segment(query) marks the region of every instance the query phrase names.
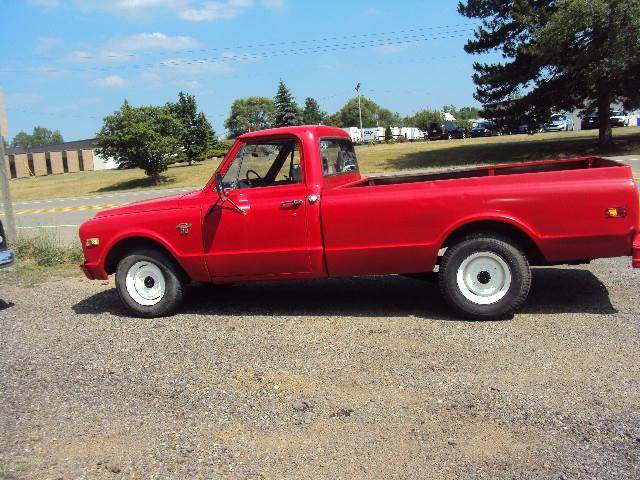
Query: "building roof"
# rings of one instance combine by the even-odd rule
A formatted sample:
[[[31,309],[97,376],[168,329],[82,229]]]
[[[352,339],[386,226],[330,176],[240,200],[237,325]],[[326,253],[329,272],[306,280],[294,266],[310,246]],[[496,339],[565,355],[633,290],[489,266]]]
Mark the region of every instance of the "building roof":
[[[20,147],[9,147],[5,150],[7,155],[11,155],[29,153],[54,152],[70,151],[76,150],[91,149],[95,148],[96,138],[91,139],[80,140],[61,143],[61,144],[42,146],[36,146],[28,148]]]

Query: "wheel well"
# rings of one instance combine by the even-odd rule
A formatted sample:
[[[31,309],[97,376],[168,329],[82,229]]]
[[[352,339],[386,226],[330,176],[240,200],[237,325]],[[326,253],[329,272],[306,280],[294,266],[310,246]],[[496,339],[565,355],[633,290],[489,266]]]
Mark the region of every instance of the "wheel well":
[[[482,233],[490,235],[493,234],[498,234],[514,241],[523,251],[532,265],[545,265],[547,261],[535,242],[531,239],[529,235],[517,227],[505,222],[495,221],[480,221],[467,224],[460,227],[449,235],[442,244],[441,248],[446,248],[453,245],[469,234]]]
[[[126,254],[134,250],[141,249],[153,249],[162,252],[174,261],[176,266],[188,277],[186,273],[180,264],[169,250],[161,244],[155,241],[145,237],[130,237],[120,241],[112,247],[107,256],[105,262],[105,271],[109,274],[115,273],[119,262]]]

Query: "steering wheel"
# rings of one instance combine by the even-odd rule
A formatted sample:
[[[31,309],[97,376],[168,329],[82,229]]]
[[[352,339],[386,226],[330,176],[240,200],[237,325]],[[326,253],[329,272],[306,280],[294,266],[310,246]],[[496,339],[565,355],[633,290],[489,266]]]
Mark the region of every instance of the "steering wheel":
[[[262,180],[262,178],[255,170],[251,169],[249,169],[246,173],[246,177],[247,181],[251,182],[251,179],[249,178],[249,174],[252,173],[258,178],[256,179]]]

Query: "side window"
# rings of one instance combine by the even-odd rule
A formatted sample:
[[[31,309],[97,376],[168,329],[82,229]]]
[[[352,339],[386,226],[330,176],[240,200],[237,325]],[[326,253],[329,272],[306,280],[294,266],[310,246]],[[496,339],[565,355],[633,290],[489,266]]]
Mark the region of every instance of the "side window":
[[[234,158],[223,176],[223,185],[227,188],[233,189],[238,188],[252,188],[302,183],[302,178],[300,164],[299,146],[296,140],[274,140],[261,142],[249,142],[243,145]]]
[[[319,143],[322,166],[324,176],[330,176],[358,172],[358,166],[355,151],[352,143],[349,139],[321,139]]]

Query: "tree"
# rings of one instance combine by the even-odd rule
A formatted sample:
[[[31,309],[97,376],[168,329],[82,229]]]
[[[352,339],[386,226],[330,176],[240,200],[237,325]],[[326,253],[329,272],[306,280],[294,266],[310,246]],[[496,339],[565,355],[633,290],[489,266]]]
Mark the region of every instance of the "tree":
[[[489,0],[468,0],[458,6],[459,12],[466,17],[482,19],[483,23],[476,31],[475,39],[469,41],[464,48],[469,53],[480,54],[498,50],[502,52],[503,61],[496,63],[475,63],[473,79],[477,86],[476,99],[485,105],[484,114],[490,117],[500,115],[511,117],[518,113],[529,120],[542,121],[553,111],[568,111],[578,108],[586,112],[597,110],[599,118],[599,138],[601,147],[609,144],[612,139],[609,117],[610,103],[622,101],[627,109],[640,105],[640,50],[637,45],[640,34],[640,0],[555,0],[504,2]]]
[[[166,107],[180,122],[182,126],[179,138],[182,150],[190,166],[195,161],[202,160],[206,153],[215,147],[216,141],[215,132],[203,112],[198,113],[196,101],[194,96],[186,94],[181,91],[177,103],[167,103]]]
[[[31,135],[23,131],[16,134],[12,140],[11,145],[13,147],[31,148],[34,147],[52,145],[63,143],[64,140],[59,130],[53,131],[47,128],[39,126],[35,126]]]
[[[393,139],[393,134],[390,126],[386,126],[385,128],[384,137],[386,143],[390,143]]]
[[[281,79],[274,100],[275,107],[274,126],[277,127],[283,127],[301,125],[301,115],[300,110],[292,94]]]
[[[111,157],[123,168],[142,168],[155,184],[159,183],[161,173],[167,170],[169,164],[174,161],[182,143],[180,139],[182,127],[181,123],[169,110],[166,106],[149,106],[131,107],[126,100],[120,109],[112,114],[105,117],[103,126],[97,135],[97,153],[105,157]]]
[[[398,114],[394,113],[387,109],[380,106],[372,100],[365,97],[361,97],[362,119],[364,128],[380,125],[378,124],[396,126],[400,124],[401,120]],[[349,127],[360,126],[359,121],[358,100],[357,97],[347,101],[347,102],[339,111],[327,118],[328,123],[335,126],[344,127]]]
[[[428,131],[429,127],[432,122],[440,122],[442,119],[441,113],[436,110],[423,109],[419,111],[410,118],[410,122],[414,126],[423,131]]]
[[[309,97],[305,99],[305,105],[302,114],[302,120],[303,124],[308,125],[317,125],[323,123],[326,117],[326,112],[322,111],[318,103],[314,98]]]
[[[238,99],[233,102],[229,116],[225,122],[225,126],[229,132],[229,137],[233,138],[248,132],[268,128],[272,126],[273,122],[275,107],[271,99],[264,97],[250,97],[246,98]]]

